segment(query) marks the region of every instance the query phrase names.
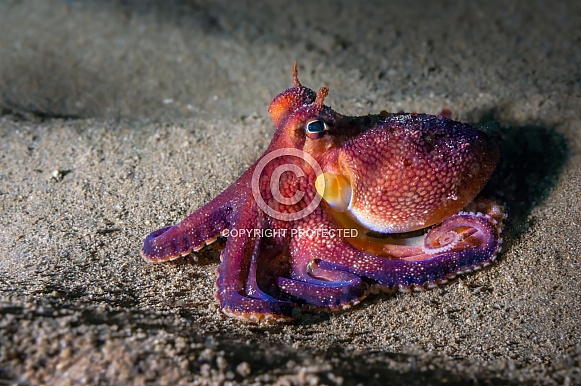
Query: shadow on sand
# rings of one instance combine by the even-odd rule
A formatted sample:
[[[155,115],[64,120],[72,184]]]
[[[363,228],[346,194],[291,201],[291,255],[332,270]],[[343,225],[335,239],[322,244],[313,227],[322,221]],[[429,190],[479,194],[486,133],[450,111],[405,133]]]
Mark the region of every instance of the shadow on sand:
[[[482,194],[486,197],[491,197],[504,204],[508,215],[506,222],[506,234],[510,243],[521,236],[533,223],[534,219],[529,217],[532,209],[546,198],[556,183],[561,172],[568,158],[568,147],[564,137],[552,129],[533,124],[518,126],[503,126],[494,119],[494,114],[490,113],[478,123],[474,125],[484,131],[497,137],[501,145],[501,158],[497,168]]]

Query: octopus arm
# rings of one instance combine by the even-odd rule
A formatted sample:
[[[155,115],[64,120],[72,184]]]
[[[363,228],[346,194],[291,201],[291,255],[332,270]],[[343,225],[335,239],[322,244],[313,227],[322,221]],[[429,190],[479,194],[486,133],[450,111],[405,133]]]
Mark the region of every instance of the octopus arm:
[[[264,213],[259,211],[254,200],[250,197],[244,203],[232,225],[226,247],[222,252],[216,285],[217,290],[216,297],[220,303],[222,312],[229,316],[245,321],[256,322],[274,322],[289,321],[298,310],[295,304],[286,300],[276,299],[262,290],[257,283],[257,260],[264,257],[265,249],[263,245],[265,241],[260,231],[265,227]]]
[[[345,309],[360,302],[369,292],[369,285],[363,280],[361,276],[344,270],[327,269],[319,266],[320,261],[324,260],[329,252],[328,245],[323,238],[316,239],[318,232],[312,232],[311,235],[306,234],[302,236],[296,237],[292,240],[290,250],[290,258],[292,266],[288,277],[278,276],[276,282],[281,291],[289,296],[298,303],[305,304],[314,308],[328,308],[332,310]],[[303,219],[298,222],[295,229],[308,229],[308,220]],[[319,208],[313,216],[319,217],[326,217],[323,211]],[[322,231],[323,227],[319,226],[317,230]]]
[[[458,275],[480,269],[490,264],[495,258],[501,243],[499,220],[487,214],[462,212],[451,217],[427,233],[421,246],[410,246],[388,245],[387,251],[394,254],[391,258],[385,255],[379,256],[354,247],[340,238],[303,238],[297,239],[295,266],[292,273],[308,283],[313,280],[305,278],[305,267],[316,265],[318,272],[338,272],[345,275],[336,274],[335,278],[327,277],[331,283],[351,289],[347,294],[353,298],[361,293],[353,288],[353,275],[360,277],[365,282],[385,290],[398,290],[406,292],[412,289],[417,290],[434,287],[444,283]],[[320,297],[317,302],[329,305],[334,301],[319,291]],[[351,300],[346,295],[340,305],[348,305]],[[326,221],[325,227],[333,228],[334,224]],[[318,273],[312,270],[311,275]]]
[[[159,229],[146,236],[141,252],[142,257],[151,264],[175,259],[187,255],[192,252],[196,252],[217,240],[220,235],[224,235],[231,224],[233,216],[237,211],[241,200],[239,190],[244,181],[240,179],[208,204],[195,211],[176,225]]]

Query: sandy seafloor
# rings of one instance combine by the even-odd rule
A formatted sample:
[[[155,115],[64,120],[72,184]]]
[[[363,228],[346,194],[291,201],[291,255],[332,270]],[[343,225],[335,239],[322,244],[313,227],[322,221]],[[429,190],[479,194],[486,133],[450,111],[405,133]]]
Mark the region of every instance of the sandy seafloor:
[[[424,1],[370,2],[132,1],[7,1],[0,2],[0,375],[0,384],[102,385],[213,384],[581,384],[581,284],[581,3],[540,1],[440,2]],[[250,326],[220,315],[214,293],[218,252],[210,248],[172,263],[151,266],[138,255],[144,236],[154,229],[177,222],[231,184],[265,149],[274,130],[266,110],[273,96],[289,86],[292,61],[299,60],[302,83],[315,89],[325,84],[331,91],[326,102],[341,113],[352,115],[402,110],[436,114],[446,107],[458,121],[486,122],[503,141],[503,161],[487,192],[505,202],[510,216],[502,256],[490,269],[463,277],[448,285],[425,293],[376,295],[346,313],[305,315],[298,323],[271,327]]]

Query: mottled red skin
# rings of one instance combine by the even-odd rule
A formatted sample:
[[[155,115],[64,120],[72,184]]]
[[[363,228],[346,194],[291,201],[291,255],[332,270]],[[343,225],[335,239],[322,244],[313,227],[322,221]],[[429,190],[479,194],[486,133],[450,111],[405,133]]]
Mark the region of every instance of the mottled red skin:
[[[168,261],[196,251],[230,232],[220,258],[216,296],[225,314],[247,321],[287,321],[295,318],[303,311],[346,308],[359,302],[374,288],[405,291],[435,287],[462,273],[480,269],[493,261],[500,248],[503,213],[500,207],[492,202],[475,198],[489,178],[498,160],[499,150],[494,141],[485,134],[469,126],[444,117],[421,114],[382,114],[362,117],[348,117],[337,113],[323,103],[328,91],[323,88],[316,94],[298,82],[295,65],[293,87],[278,95],[268,108],[277,129],[271,143],[260,159],[232,185],[213,200],[176,225],[155,231],[145,239],[141,255],[150,262]],[[341,174],[349,180],[352,187],[351,214],[339,213],[324,201],[305,217],[290,221],[270,217],[258,205],[252,194],[252,177],[259,161],[273,151],[287,148],[298,149],[313,156],[324,172]],[[269,162],[260,175],[259,188],[262,197],[269,207],[283,213],[297,213],[318,196],[315,187],[316,173],[305,161],[293,156],[281,156]],[[270,179],[277,166],[295,164],[305,173],[301,176],[288,171],[281,175],[279,188],[286,198],[303,191],[303,199],[296,204],[284,205],[273,199]],[[325,121],[326,131],[320,134],[307,133],[306,124],[313,120]],[[336,233],[345,228],[358,228],[361,238]],[[419,236],[420,244],[402,245],[401,239]],[[316,229],[318,233],[297,232]],[[265,235],[261,230],[277,231]]]

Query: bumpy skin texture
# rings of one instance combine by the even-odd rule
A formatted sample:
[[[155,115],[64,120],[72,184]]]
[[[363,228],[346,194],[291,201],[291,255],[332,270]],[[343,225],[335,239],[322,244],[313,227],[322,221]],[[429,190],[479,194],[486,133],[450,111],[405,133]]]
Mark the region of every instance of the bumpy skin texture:
[[[421,114],[385,113],[360,117],[343,116],[323,104],[329,90],[322,88],[317,94],[299,83],[295,64],[292,87],[278,95],[268,108],[277,129],[271,143],[263,155],[232,185],[213,200],[176,225],[154,231],[145,239],[141,254],[147,261],[155,263],[172,260],[198,250],[220,237],[227,237],[225,249],[221,252],[216,297],[226,315],[253,322],[272,322],[293,320],[303,311],[344,309],[358,303],[373,289],[409,291],[435,287],[460,274],[480,269],[490,264],[500,249],[503,209],[493,202],[476,197],[492,174],[499,157],[498,146],[489,136],[467,125],[442,117]]]

